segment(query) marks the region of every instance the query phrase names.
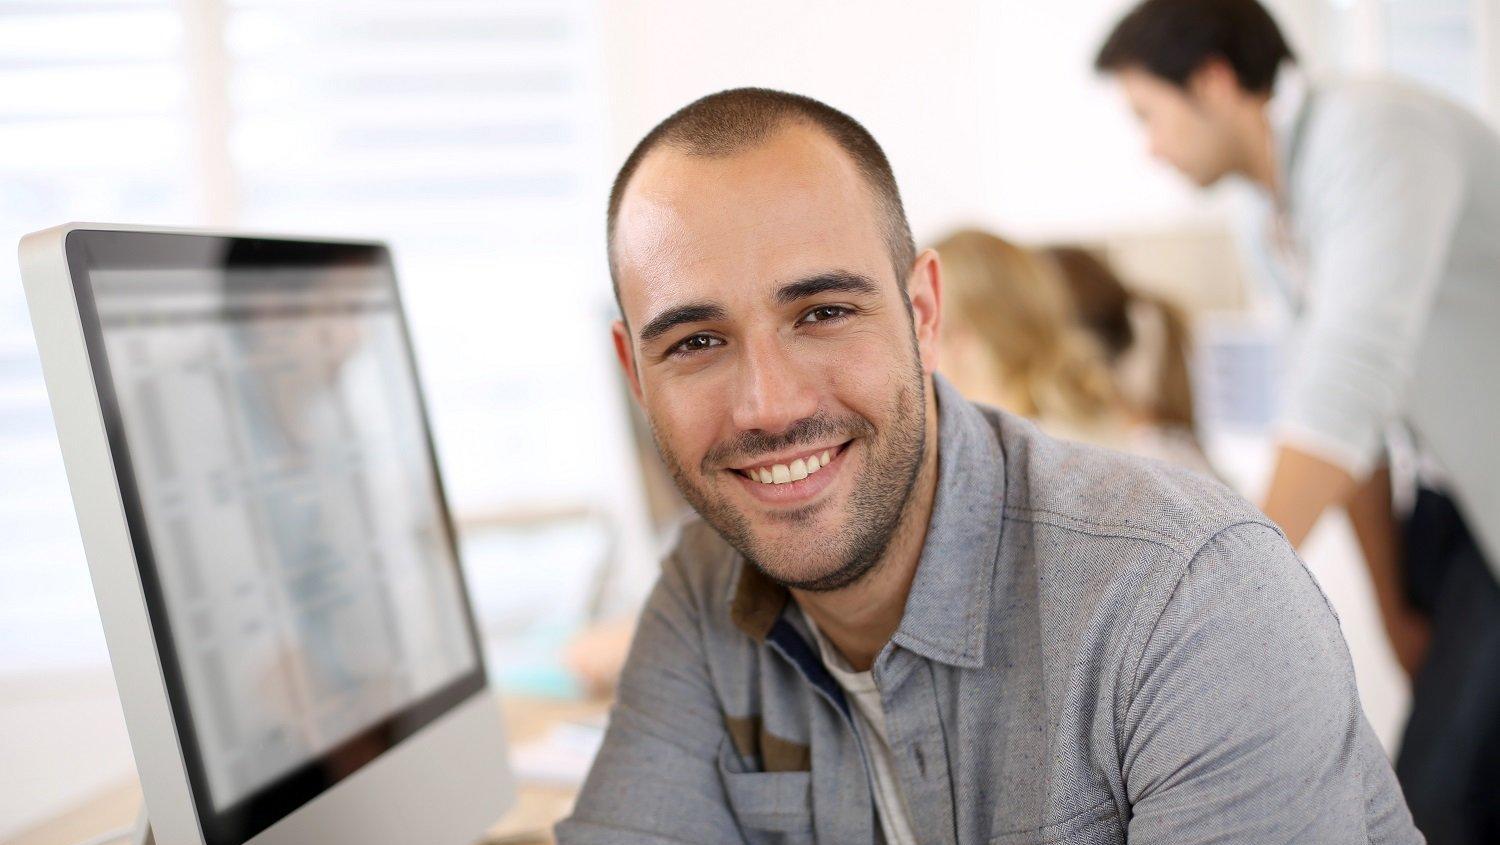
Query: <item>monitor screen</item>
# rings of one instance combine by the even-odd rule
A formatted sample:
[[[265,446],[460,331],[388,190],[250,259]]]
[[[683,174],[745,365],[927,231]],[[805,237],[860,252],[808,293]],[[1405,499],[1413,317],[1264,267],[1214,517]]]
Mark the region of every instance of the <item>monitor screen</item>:
[[[67,250],[123,498],[185,758],[208,842],[241,842],[357,769],[483,685],[479,653],[389,257],[379,245],[92,231],[71,232]]]

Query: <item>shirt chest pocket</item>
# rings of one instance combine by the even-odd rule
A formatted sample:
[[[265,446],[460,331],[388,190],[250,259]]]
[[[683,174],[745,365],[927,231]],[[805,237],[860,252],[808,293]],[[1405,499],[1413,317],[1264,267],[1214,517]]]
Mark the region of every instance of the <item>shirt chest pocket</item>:
[[[718,767],[729,805],[747,841],[753,845],[790,845],[794,843],[810,843],[814,841],[811,805],[811,774],[807,771],[757,772],[749,770],[727,740],[719,750]]]

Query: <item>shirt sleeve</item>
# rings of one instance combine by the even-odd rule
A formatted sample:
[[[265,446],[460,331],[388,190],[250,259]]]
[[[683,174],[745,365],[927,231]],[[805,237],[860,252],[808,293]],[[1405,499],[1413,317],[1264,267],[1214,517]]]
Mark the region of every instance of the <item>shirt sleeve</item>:
[[[1399,412],[1465,196],[1462,161],[1433,120],[1406,107],[1355,102],[1323,104],[1324,114],[1314,113],[1304,156],[1294,177],[1293,208],[1306,251],[1307,297],[1278,427],[1280,439],[1364,477],[1377,458],[1385,425]]]
[[[1213,843],[1272,845],[1279,843],[1419,843],[1390,764],[1361,711],[1349,656],[1334,612],[1281,533],[1267,525],[1247,522],[1222,531],[1199,551],[1176,583],[1131,673],[1120,740],[1125,788],[1132,808],[1128,840],[1134,845]]]
[[[572,815],[555,828],[558,845],[662,845],[666,843],[743,842],[743,838],[729,808],[717,765],[718,751],[726,736],[719,705],[710,682],[698,624],[700,613],[679,564],[670,559],[646,603],[625,665],[603,744],[581,791]]]

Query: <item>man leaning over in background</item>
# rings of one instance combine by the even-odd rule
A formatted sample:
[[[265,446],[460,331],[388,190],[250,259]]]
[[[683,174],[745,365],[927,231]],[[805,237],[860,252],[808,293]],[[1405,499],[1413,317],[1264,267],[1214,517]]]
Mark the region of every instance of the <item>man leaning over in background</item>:
[[[916,253],[891,169],[875,140],[848,116],[809,98],[742,88],[702,98],[667,119],[643,139],[621,169],[609,202],[609,257],[623,319],[613,329],[619,359],[677,484],[702,519],[686,526],[643,613],[602,748],[571,816],[557,828],[560,843],[854,842],[1329,843],[1419,843],[1386,758],[1363,717],[1335,615],[1277,528],[1218,484],[1184,471],[1046,437],[1026,421],[969,403],[935,373],[942,276],[937,253]]]
[[[1403,667],[1414,674],[1413,705],[1395,768],[1418,825],[1434,844],[1500,842],[1500,443],[1500,388],[1500,137],[1470,113],[1425,91],[1389,80],[1308,82],[1300,76],[1277,24],[1255,0],[1146,0],[1121,21],[1098,53],[1097,68],[1114,75],[1148,131],[1153,152],[1202,186],[1230,176],[1246,179],[1265,201],[1254,231],[1242,232],[1264,275],[1297,313],[1297,345],[1282,406],[1277,464],[1263,508],[1298,545],[1331,506],[1347,507],[1367,558],[1387,632]],[[1385,466],[1384,433],[1393,422],[1409,429],[1426,468],[1404,536],[1404,567],[1392,513],[1390,476]]]

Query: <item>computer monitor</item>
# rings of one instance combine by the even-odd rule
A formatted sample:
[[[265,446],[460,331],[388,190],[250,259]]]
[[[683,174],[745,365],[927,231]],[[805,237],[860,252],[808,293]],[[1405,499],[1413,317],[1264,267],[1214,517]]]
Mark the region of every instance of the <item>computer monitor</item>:
[[[160,845],[474,843],[514,799],[498,708],[489,690],[388,250],[383,245],[73,223],[26,236],[20,247],[23,280],[78,520],[153,834]]]

